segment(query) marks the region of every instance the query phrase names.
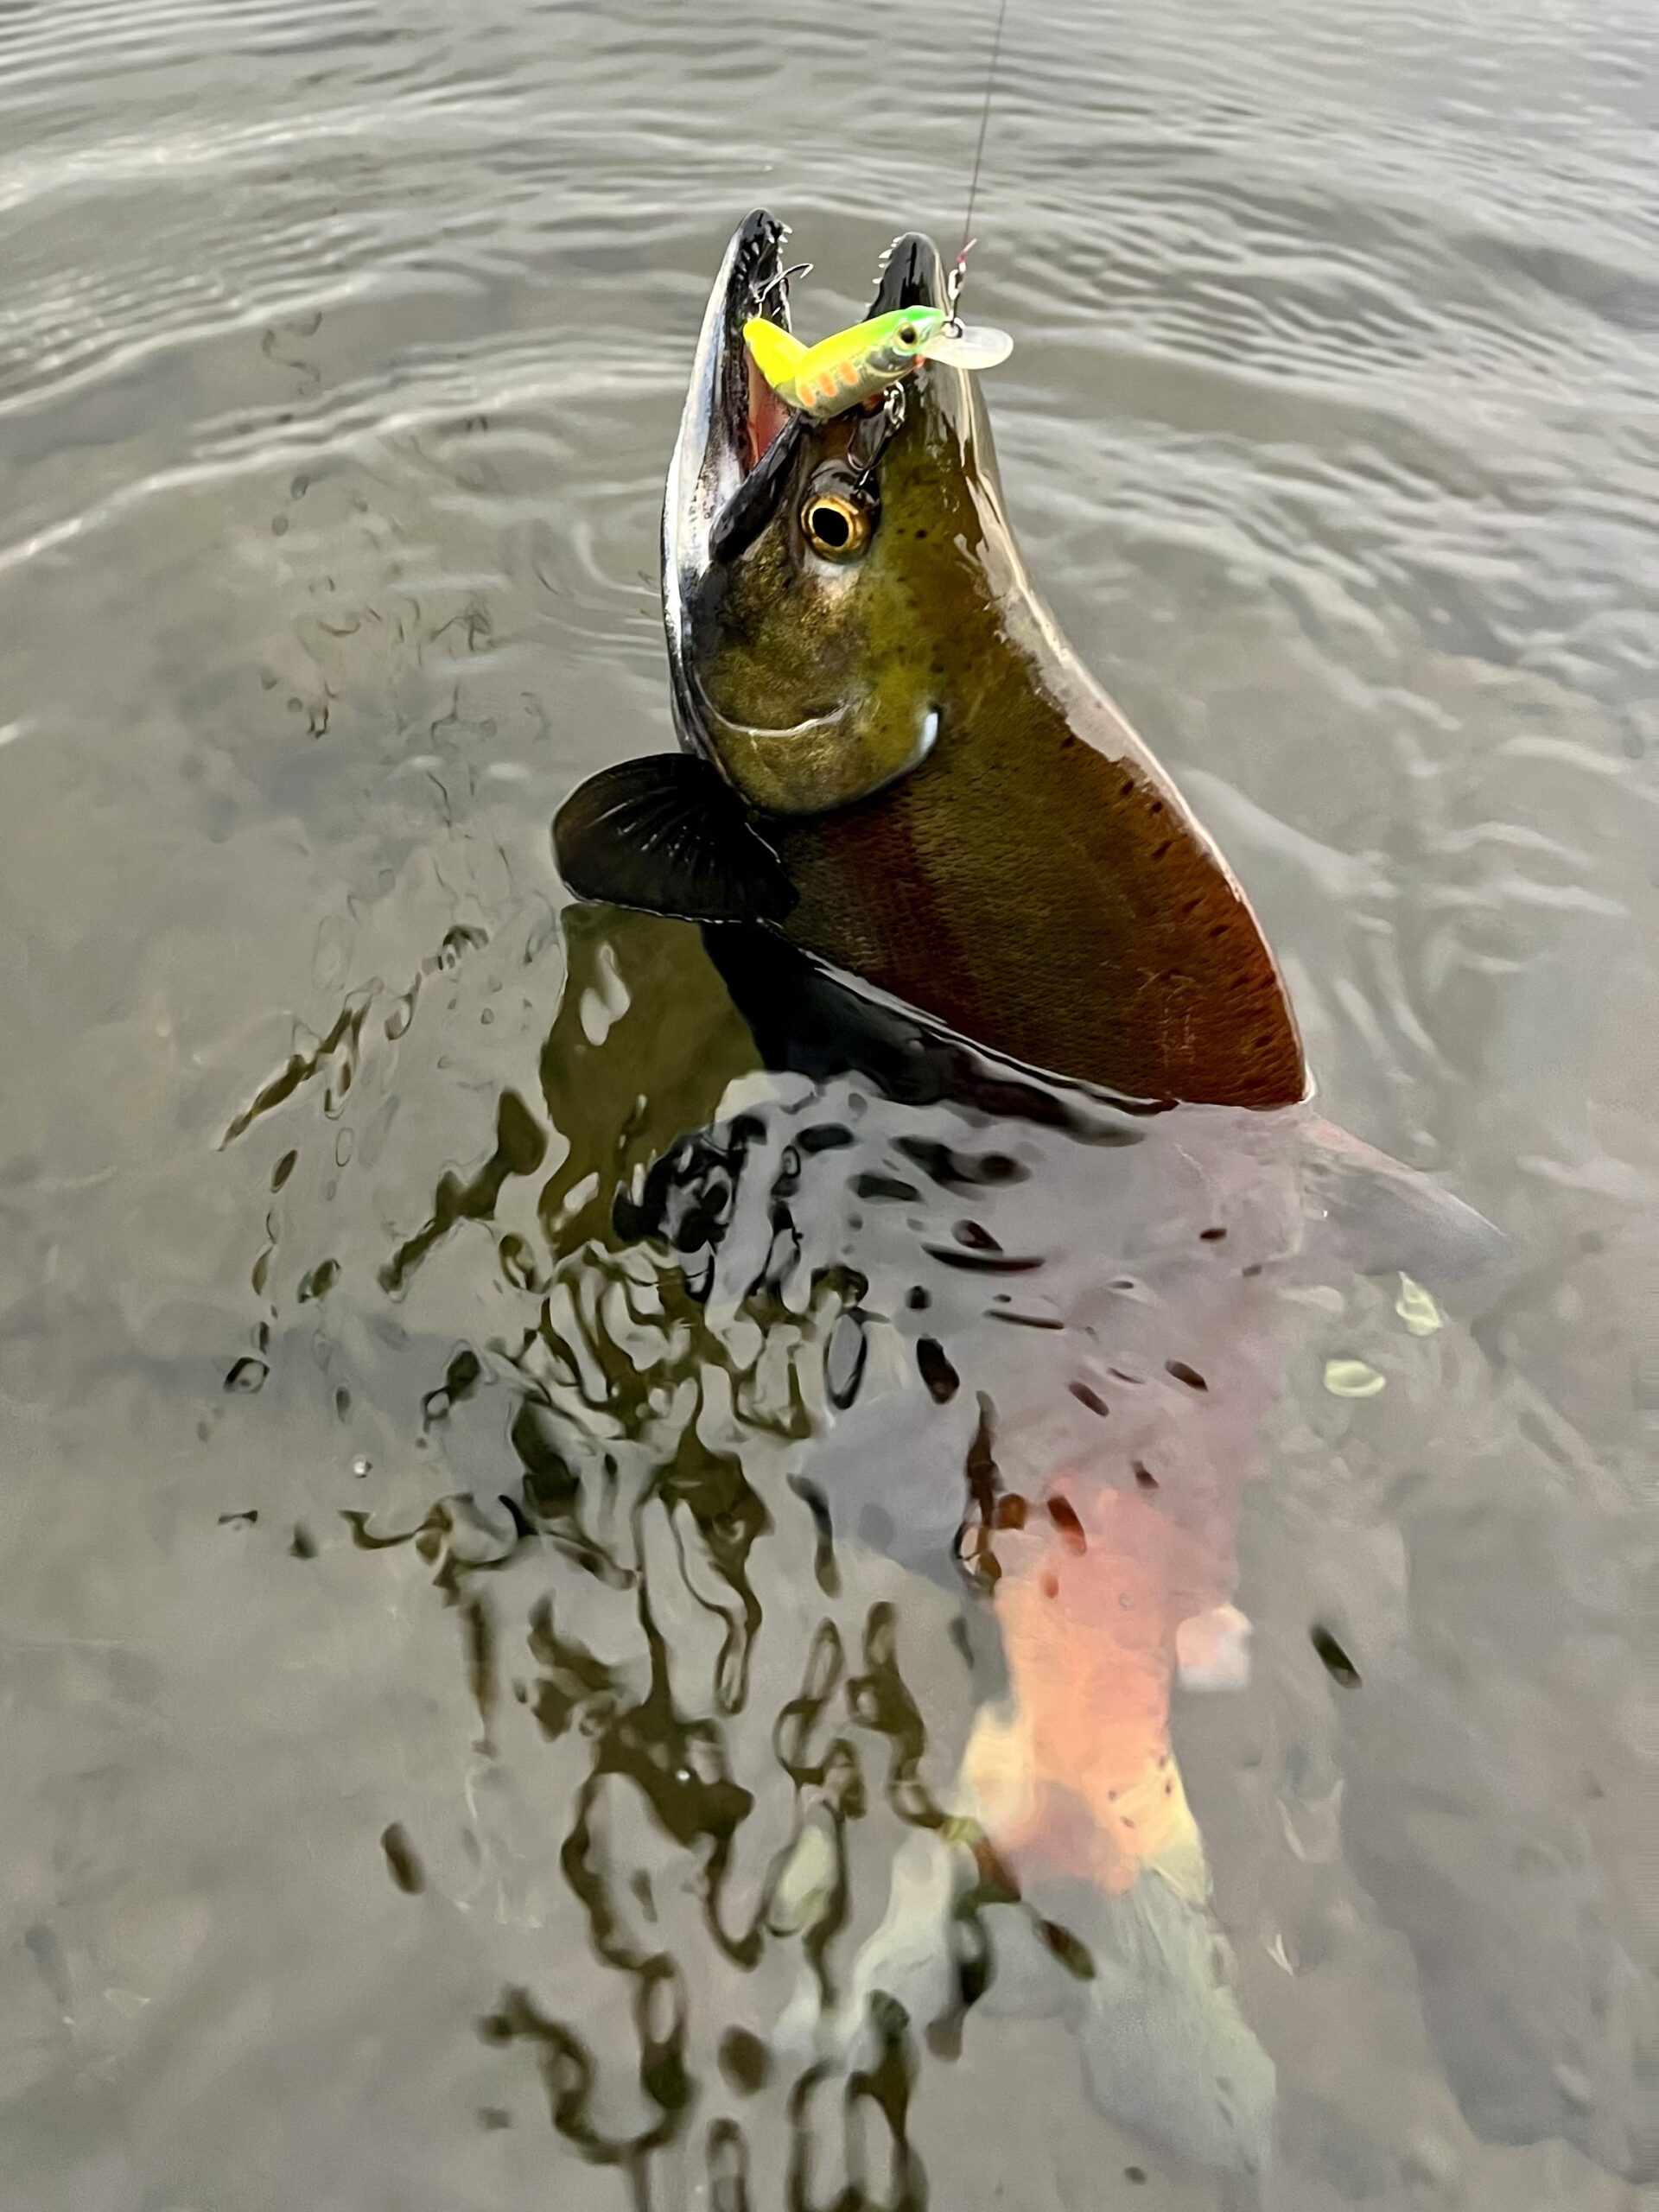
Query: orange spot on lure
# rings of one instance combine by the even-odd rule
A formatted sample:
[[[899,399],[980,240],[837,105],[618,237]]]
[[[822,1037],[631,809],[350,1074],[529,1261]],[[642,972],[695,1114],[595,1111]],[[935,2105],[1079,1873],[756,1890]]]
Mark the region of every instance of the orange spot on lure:
[[[771,321],[757,316],[745,325],[744,338],[757,367],[778,397],[788,405],[818,420],[827,420],[865,404],[898,382],[923,360],[935,360],[970,371],[994,366],[1008,358],[1014,341],[1006,333],[988,327],[964,328],[943,308],[919,308],[893,311],[848,327],[810,347]]]

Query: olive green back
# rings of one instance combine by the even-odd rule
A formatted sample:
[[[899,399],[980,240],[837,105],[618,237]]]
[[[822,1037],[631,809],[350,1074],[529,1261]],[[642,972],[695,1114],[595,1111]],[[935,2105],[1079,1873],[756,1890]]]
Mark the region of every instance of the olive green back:
[[[785,931],[798,946],[906,1000],[983,1046],[1033,1066],[1134,1097],[1274,1106],[1301,1099],[1307,1087],[1301,1048],[1278,970],[1245,899],[1173,787],[1059,638],[1033,593],[1005,519],[982,404],[969,377],[932,364],[912,380],[906,423],[880,461],[880,518],[862,559],[835,570],[802,549],[799,501],[844,453],[850,424],[813,425],[772,523],[728,574],[711,578],[698,638],[699,678],[724,712],[777,728],[824,717],[810,743],[862,747],[875,783],[885,749],[899,753],[927,713],[938,711],[938,735],[930,756],[886,789],[828,813],[773,813],[764,823],[800,895]],[[753,798],[740,758],[721,762]]]

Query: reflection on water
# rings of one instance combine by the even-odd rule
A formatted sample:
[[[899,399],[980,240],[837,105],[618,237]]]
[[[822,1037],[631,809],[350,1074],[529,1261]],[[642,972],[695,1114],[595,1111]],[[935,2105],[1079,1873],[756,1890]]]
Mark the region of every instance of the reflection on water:
[[[641,2203],[702,2172],[720,2202],[906,2206],[925,2202],[927,2164],[907,2125],[919,2075],[1046,2022],[1071,2046],[1074,2078],[1136,2158],[1261,2175],[1305,2101],[1286,2101],[1214,1903],[1209,1855],[1171,1736],[1173,1708],[1251,1686],[1251,1624],[1236,1605],[1240,1517],[1283,1375],[1319,1320],[1435,1416],[1449,1409],[1429,1294],[1396,1270],[1367,1291],[1347,1273],[1306,1157],[1307,1116],[1198,1109],[1141,1118],[995,1083],[1001,1112],[944,1095],[930,1063],[895,1097],[868,1078],[887,1041],[848,1027],[854,1065],[831,1074],[823,996],[791,1025],[820,1072],[766,1074],[694,930],[593,908],[567,916],[563,995],[527,1084],[473,1098],[480,1164],[442,1168],[429,1202],[383,1222],[385,1258],[356,1284],[296,1249],[272,1300],[270,1257],[293,1233],[273,1214],[251,1274],[267,1313],[226,1387],[252,1388],[314,1303],[321,1395],[349,1427],[359,1400],[408,1407],[399,1479],[359,1458],[337,1516],[359,1553],[412,1553],[455,1622],[477,1797],[550,1758],[559,1814],[536,1839],[474,1838],[503,1911],[537,1931],[476,2026],[486,2045],[530,2060],[555,2129],[589,2165],[620,2170]],[[1268,1794],[1284,1830],[1253,1842],[1283,1870],[1376,1850],[1344,1830],[1340,1694],[1409,1699],[1401,1629],[1340,1533],[1270,1690],[1319,1713],[1323,1751],[1294,1739]],[[315,1136],[365,1084],[396,1094],[375,1053],[410,1034],[407,993],[359,992],[319,1046],[296,1052],[230,1125],[226,1143],[281,1145],[276,1178],[290,1194]],[[1559,2072],[1485,2020],[1478,2046],[1530,2132],[1547,2133]],[[1338,1903],[1273,1909],[1261,1940],[1285,1973],[1332,1942]],[[1427,1710],[1385,1789],[1459,1746],[1460,1702]],[[420,1838],[397,1821],[381,1836],[390,1881],[410,1895],[428,1888]],[[1477,1948],[1459,1976],[1459,2006],[1503,2008],[1505,1963]],[[1408,1882],[1397,1926],[1433,1961],[1446,1935]],[[505,2125],[523,2069],[505,2075],[489,2125]],[[1443,2059],[1455,2081],[1471,2047],[1458,2024]],[[550,947],[500,950],[498,973]],[[1394,2158],[1385,2125],[1361,2154]]]
[[[976,311],[1021,339],[991,397],[1016,527],[1048,597],[1217,831],[1284,954],[1328,1113],[1477,1201],[1515,1241],[1508,1268],[1471,1287],[1328,1239],[1292,1124],[1057,1114],[1032,1095],[947,1095],[784,1044],[777,991],[675,925],[561,908],[546,823],[580,775],[662,739],[654,518],[696,318],[731,222],[762,195],[797,221],[830,327],[901,219],[952,234],[976,119],[959,10],[537,6],[64,4],[0,13],[0,783],[11,955],[0,975],[0,2183],[22,2212],[344,2208],[1089,2204],[1629,2208],[1655,2180],[1653,1910],[1642,1873],[1654,1734],[1637,1600],[1652,1548],[1652,36],[1643,8],[1328,9],[1014,10],[985,185]],[[906,118],[827,173],[815,126],[866,113],[874,82]]]

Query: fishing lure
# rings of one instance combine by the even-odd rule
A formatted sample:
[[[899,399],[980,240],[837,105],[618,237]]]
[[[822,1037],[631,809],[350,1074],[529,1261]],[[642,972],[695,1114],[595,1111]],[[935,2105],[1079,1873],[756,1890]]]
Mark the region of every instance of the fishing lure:
[[[785,404],[818,420],[827,420],[861,405],[892,386],[925,359],[971,370],[992,367],[1008,359],[1014,342],[1007,334],[989,327],[963,327],[950,309],[921,307],[894,311],[852,326],[809,347],[776,323],[760,316],[745,324],[744,337],[755,365]]]

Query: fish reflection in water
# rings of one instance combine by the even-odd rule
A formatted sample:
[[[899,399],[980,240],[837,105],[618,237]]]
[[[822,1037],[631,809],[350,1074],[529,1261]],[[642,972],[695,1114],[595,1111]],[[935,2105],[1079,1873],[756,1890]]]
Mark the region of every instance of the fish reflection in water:
[[[920,2204],[925,2184],[906,2125],[918,2069],[953,2049],[969,2016],[1050,2016],[1070,2026],[1095,2101],[1148,2148],[1245,2174],[1267,2164],[1274,2126],[1274,2068],[1236,1996],[1200,1837],[1169,1739],[1172,1690],[1233,1685],[1248,1671],[1248,1625],[1235,1607],[1235,1529],[1280,1378],[1273,1311],[1281,1281],[1342,1211],[1308,1197],[1304,1115],[1205,1107],[1138,1116],[973,1068],[836,989],[779,993],[775,973],[728,971],[776,1071],[769,1074],[688,926],[596,907],[566,915],[569,971],[531,1103],[503,1093],[494,1154],[476,1175],[441,1178],[429,1217],[389,1247],[381,1287],[416,1306],[430,1262],[458,1231],[488,1230],[498,1255],[492,1331],[437,1355],[420,1338],[422,1431],[444,1462],[448,1491],[416,1522],[354,1510],[358,1543],[417,1548],[453,1606],[487,1754],[518,1703],[571,1781],[569,1824],[544,1839],[615,1998],[570,2005],[531,1963],[484,2018],[486,2037],[535,2062],[556,2128],[590,2163],[618,2168],[644,2203],[663,2159],[701,2158],[722,2205],[759,2202],[735,2101],[770,2089],[788,2113],[791,2203]],[[418,1842],[397,1831],[385,1845],[392,1880],[419,1885]],[[1408,1211],[1387,1256],[1433,1278]],[[886,1810],[898,1847],[861,1845]],[[636,2052],[631,2092],[614,2079],[618,2048]]]

